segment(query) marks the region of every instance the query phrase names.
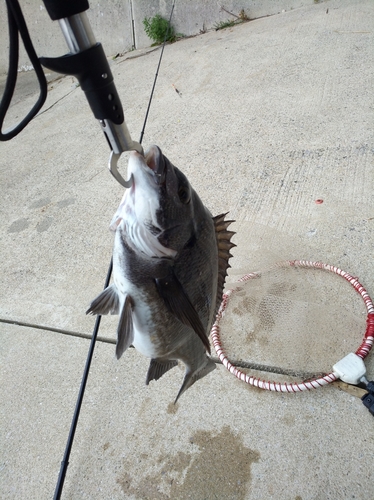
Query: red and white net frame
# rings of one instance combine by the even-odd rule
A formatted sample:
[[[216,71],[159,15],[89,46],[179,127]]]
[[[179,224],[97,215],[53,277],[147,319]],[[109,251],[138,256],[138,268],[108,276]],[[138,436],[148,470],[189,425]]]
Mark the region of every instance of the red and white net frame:
[[[212,343],[221,362],[230,372],[240,380],[246,383],[262,389],[279,392],[298,392],[313,389],[324,386],[335,381],[339,378],[337,374],[333,372],[327,374],[322,377],[313,379],[300,383],[283,383],[268,381],[246,374],[236,367],[232,365],[227,357],[221,344],[220,335],[220,322],[229,302],[230,296],[235,293],[235,289],[229,289],[223,296],[220,308],[217,315],[216,320],[211,330]],[[363,300],[367,311],[366,330],[361,344],[355,354],[363,359],[369,354],[374,342],[374,306],[372,300],[363,286],[359,283],[358,279],[334,266],[318,262],[314,262],[302,260],[296,260],[292,261],[284,261],[276,264],[276,267],[294,267],[320,269],[332,272],[342,277],[349,282],[352,286],[361,296]],[[262,273],[251,273],[244,276],[237,281],[241,282],[245,282],[251,279],[260,277]]]

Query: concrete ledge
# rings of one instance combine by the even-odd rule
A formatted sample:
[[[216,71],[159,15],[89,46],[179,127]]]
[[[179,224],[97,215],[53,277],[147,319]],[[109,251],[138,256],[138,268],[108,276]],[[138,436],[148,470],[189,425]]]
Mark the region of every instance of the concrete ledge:
[[[171,11],[173,0],[159,0],[150,2],[146,0],[107,0],[101,3],[91,2],[88,16],[97,40],[101,42],[108,56],[129,51],[134,48],[142,48],[150,46],[152,42],[144,32],[143,21],[145,17],[152,17],[159,14],[168,19]],[[174,11],[172,24],[177,32],[187,36],[195,35],[213,28],[215,24],[229,19],[233,21],[242,9],[250,19],[277,14],[283,11],[287,11],[315,3],[315,0],[230,0],[219,2],[215,0],[186,0],[176,2]],[[42,2],[33,0],[29,2],[21,0],[20,4],[34,44],[37,54],[52,57],[67,53],[66,45],[57,22],[51,21]],[[9,43],[5,2],[0,3],[0,46],[7,47]],[[21,43],[19,66],[21,70],[30,69],[31,63]],[[0,74],[7,72],[8,62],[8,52],[5,50],[0,53]]]

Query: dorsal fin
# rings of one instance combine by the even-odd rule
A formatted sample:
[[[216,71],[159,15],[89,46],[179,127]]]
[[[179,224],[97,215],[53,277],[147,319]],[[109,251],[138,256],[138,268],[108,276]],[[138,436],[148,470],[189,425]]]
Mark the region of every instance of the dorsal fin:
[[[229,265],[229,260],[232,256],[230,252],[231,248],[235,247],[236,245],[230,241],[235,232],[227,230],[228,226],[235,221],[231,220],[225,220],[226,212],[225,214],[221,214],[213,218],[217,242],[218,254],[218,270],[217,293],[217,299],[214,317],[215,317],[221,304],[223,291],[228,268],[232,266]]]

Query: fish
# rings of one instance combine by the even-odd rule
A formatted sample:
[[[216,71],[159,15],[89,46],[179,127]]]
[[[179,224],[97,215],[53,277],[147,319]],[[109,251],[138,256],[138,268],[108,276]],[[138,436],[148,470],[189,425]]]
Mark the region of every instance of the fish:
[[[234,232],[227,229],[233,221],[225,219],[227,213],[213,217],[189,182],[186,176],[165,157],[160,148],[154,145],[143,155],[135,151],[131,152],[128,163],[128,174],[132,176],[132,185],[125,193],[110,225],[111,230],[115,232],[113,251],[113,282],[92,301],[86,313],[94,315],[119,314],[117,331],[116,356],[119,360],[128,347],[132,346],[143,355],[151,359],[146,378],[146,385],[159,378],[181,362],[185,365],[185,375],[175,403],[188,388],[215,369],[215,363],[210,356],[209,335],[220,305],[225,281],[229,267],[230,251],[235,245],[231,240]]]

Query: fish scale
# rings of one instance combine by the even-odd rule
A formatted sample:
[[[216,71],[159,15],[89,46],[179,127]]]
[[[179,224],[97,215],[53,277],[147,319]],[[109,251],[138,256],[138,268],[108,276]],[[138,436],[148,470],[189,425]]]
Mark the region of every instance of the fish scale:
[[[146,379],[147,386],[152,380],[157,380],[180,361],[185,364],[186,370],[182,385],[175,401],[198,380],[214,370],[215,364],[209,356],[210,352],[209,334],[220,304],[229,262],[231,248],[236,246],[230,241],[234,233],[227,228],[233,221],[225,220],[226,213],[213,218],[183,173],[170,162],[157,146],[152,146],[144,157],[136,152],[131,152],[128,169],[133,178],[133,186],[126,191],[110,227],[116,232],[113,253],[113,272],[114,282],[92,302],[87,312],[91,314],[119,314],[116,354],[119,359],[131,344],[141,353],[151,359]]]

